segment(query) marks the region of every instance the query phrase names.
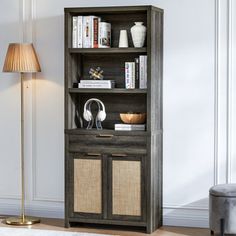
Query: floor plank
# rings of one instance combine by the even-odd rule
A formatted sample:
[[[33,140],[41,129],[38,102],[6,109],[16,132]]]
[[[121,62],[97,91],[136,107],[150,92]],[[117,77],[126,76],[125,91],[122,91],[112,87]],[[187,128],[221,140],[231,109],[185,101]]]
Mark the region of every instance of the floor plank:
[[[119,227],[114,230],[113,228],[109,227],[110,228],[93,227],[88,227],[88,225],[85,225],[77,227],[72,227],[68,229],[64,228],[64,224],[63,220],[59,219],[50,219],[42,218],[40,224],[36,224],[31,227],[36,229],[57,230],[61,231],[80,232],[84,232],[106,234],[114,235],[131,236],[146,236],[149,234],[146,234],[142,232],[134,232],[127,229],[123,230],[125,229],[123,227]],[[170,227],[164,226],[153,233],[149,236],[209,236],[210,234],[209,230],[207,229],[194,228],[174,227]],[[12,227],[5,224],[4,223],[4,217],[0,216],[1,221],[0,226],[3,227]],[[16,228],[20,226],[15,226]]]

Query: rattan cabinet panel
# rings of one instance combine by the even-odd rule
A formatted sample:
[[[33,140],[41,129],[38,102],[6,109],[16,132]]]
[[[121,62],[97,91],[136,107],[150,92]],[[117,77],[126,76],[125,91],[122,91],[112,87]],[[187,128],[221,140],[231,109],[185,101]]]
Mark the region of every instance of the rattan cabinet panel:
[[[112,214],[117,215],[142,216],[141,215],[141,161],[131,161],[113,160],[112,163]]]
[[[74,162],[74,212],[93,213],[98,213],[96,214],[102,213],[102,160],[86,159],[75,159]]]

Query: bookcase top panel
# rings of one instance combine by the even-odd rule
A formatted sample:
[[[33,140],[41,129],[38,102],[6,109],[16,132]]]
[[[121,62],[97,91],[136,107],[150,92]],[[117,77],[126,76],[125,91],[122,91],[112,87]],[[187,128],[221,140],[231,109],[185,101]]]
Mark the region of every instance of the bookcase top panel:
[[[70,8],[64,8],[65,13],[79,13],[83,14],[94,13],[106,13],[110,14],[121,13],[126,13],[133,12],[137,13],[140,12],[144,12],[148,10],[153,10],[161,12],[163,12],[163,9],[150,5],[144,5],[142,6],[117,6],[119,7],[115,6],[98,7],[94,7]]]
[[[121,54],[128,53],[145,53],[147,52],[147,48],[146,47],[138,48],[128,47],[130,48],[70,48],[68,49],[70,53],[80,53],[84,54],[89,53],[102,53],[106,54],[123,53]]]

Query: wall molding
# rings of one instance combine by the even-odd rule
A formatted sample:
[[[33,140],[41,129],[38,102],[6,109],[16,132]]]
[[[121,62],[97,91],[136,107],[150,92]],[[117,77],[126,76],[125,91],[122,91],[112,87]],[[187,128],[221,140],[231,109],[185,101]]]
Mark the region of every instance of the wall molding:
[[[191,211],[188,215],[184,214],[183,215],[181,211],[176,212],[178,213],[171,213],[165,214],[164,212],[163,221],[163,225],[170,226],[175,226],[190,227],[194,227],[209,228],[209,223],[208,211],[206,211],[204,215],[204,213],[201,213],[199,216],[196,211]]]
[[[218,141],[219,123],[219,119],[218,121],[219,113],[219,82],[218,84],[219,76],[219,0],[215,0],[215,43],[214,41],[215,46],[214,51],[215,49],[214,55],[215,59],[214,64],[214,185],[218,184],[219,159],[218,154]]]
[[[228,45],[227,50],[227,162],[226,181],[227,183],[231,183],[232,175],[231,171],[232,165],[232,114],[232,98],[233,100],[232,94],[233,96],[232,89],[232,63],[233,37],[233,33],[232,35],[233,27],[232,29],[233,25],[232,16],[233,18],[232,0],[228,0],[228,7],[227,11],[228,17],[227,25],[228,23],[227,31],[227,35],[228,39],[227,44]]]
[[[37,204],[38,205],[32,204],[27,204],[26,202],[25,211],[26,209],[26,214],[33,216],[51,218],[64,218],[64,210],[63,208],[59,206],[47,205],[45,206]],[[0,204],[0,210],[1,214],[6,215],[18,215],[20,210],[20,204],[14,204],[16,203],[9,204],[11,203],[7,203],[3,204]]]
[[[31,173],[32,179],[32,191],[31,195],[32,201],[37,201],[41,202],[45,201],[46,202],[61,203],[65,201],[62,199],[56,198],[52,198],[45,196],[39,196],[37,193],[37,167],[36,169],[38,157],[36,149],[37,138],[36,137],[36,125],[37,121],[36,116],[36,109],[37,105],[36,98],[36,90],[37,90],[35,81],[36,79],[36,74],[32,74],[32,82],[33,80],[32,87],[32,135],[33,139],[32,144],[32,169]],[[28,5],[28,8],[30,11],[31,20],[30,18],[31,33],[30,37],[35,47],[37,46],[36,33],[36,24],[37,16],[36,12],[37,0],[28,0],[28,4],[30,4],[30,8]]]
[[[232,174],[232,142],[232,103],[233,98],[232,89],[232,60],[233,38],[233,10],[232,6],[233,2],[232,0],[215,0],[215,58],[214,81],[214,184],[230,183]]]
[[[208,212],[208,207],[204,205],[197,205],[199,206],[195,205],[187,206],[182,205],[168,204],[164,204],[163,207],[163,209],[173,209],[188,210],[199,210],[203,211],[207,210]]]

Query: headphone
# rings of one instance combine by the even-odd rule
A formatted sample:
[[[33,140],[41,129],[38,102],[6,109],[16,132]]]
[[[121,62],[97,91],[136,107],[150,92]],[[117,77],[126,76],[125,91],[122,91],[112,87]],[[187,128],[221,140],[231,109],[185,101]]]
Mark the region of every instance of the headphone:
[[[98,111],[95,121],[96,119],[96,125],[97,129],[102,129],[102,127],[101,122],[105,120],[106,116],[105,107],[102,101],[96,98],[92,98],[88,100],[87,100],[84,105],[84,109],[83,116],[85,120],[89,122],[87,128],[88,129],[92,129],[94,122],[94,120],[91,109],[91,106],[93,102],[96,102],[98,107]]]

